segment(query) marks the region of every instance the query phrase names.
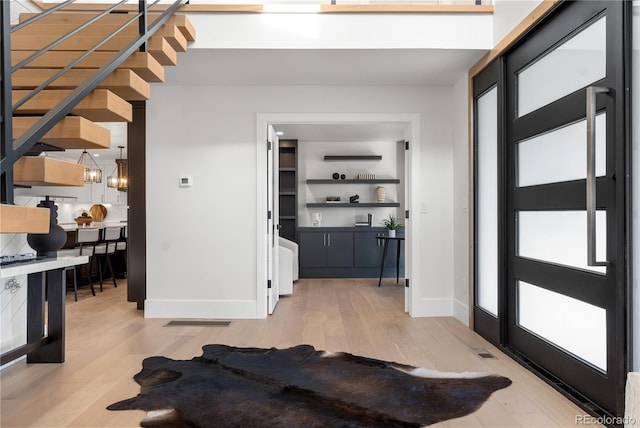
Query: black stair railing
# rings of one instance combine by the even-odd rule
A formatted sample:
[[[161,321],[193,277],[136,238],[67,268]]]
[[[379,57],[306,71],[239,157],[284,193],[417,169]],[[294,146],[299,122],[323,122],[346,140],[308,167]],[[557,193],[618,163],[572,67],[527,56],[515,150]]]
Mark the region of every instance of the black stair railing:
[[[148,7],[146,0],[139,0],[138,12],[116,30],[37,87],[16,104],[12,104],[12,92],[11,74],[47,52],[127,2],[122,0],[98,14],[88,21],[51,43],[14,66],[11,65],[11,33],[18,30],[55,12],[76,1],[68,0],[13,27],[10,24],[10,1],[0,1],[0,96],[0,137],[2,141],[0,145],[0,171],[1,187],[0,202],[14,204],[13,165],[18,159],[26,154],[38,143],[41,138],[130,56],[137,50],[146,51],[146,42],[188,0],[176,0],[154,20],[151,26],[147,25],[149,11],[161,1],[157,0]],[[139,23],[139,35],[119,51],[106,63],[75,89],[54,108],[41,117],[36,123],[18,138],[13,139],[12,120],[15,110],[39,93],[137,19]]]

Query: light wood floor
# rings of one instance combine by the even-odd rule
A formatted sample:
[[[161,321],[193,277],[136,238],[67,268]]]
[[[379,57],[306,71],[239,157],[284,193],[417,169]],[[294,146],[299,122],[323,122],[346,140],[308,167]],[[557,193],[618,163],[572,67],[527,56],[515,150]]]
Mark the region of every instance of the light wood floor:
[[[144,416],[142,411],[106,411],[106,405],[134,396],[140,391],[132,376],[140,370],[142,360],[147,356],[161,355],[176,359],[188,359],[201,354],[202,345],[216,343],[238,346],[267,347],[287,347],[299,344],[310,344],[321,350],[340,351],[445,371],[480,371],[505,375],[514,382],[511,386],[495,393],[480,410],[468,416],[434,425],[440,427],[573,427],[577,416],[584,412],[453,318],[411,318],[403,312],[403,289],[390,283],[378,289],[376,280],[300,280],[295,286],[294,296],[280,299],[274,315],[264,320],[234,320],[229,327],[164,327],[168,320],[143,318],[142,312],[126,301],[125,283],[116,289],[106,285],[104,292],[92,297],[87,290],[81,290],[80,301],[74,302],[71,293],[67,297],[67,339],[65,364],[28,365],[22,360],[0,372],[1,404],[0,427],[137,427]],[[498,358],[484,361],[474,353],[476,348],[484,348]]]

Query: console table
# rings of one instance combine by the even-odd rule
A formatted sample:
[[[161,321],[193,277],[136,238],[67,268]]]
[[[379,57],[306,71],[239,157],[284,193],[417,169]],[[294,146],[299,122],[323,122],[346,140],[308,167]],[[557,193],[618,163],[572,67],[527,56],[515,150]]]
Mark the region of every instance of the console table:
[[[19,262],[0,268],[0,279],[4,279],[27,274],[27,344],[14,349],[5,353],[0,356],[0,364],[5,364],[27,354],[27,363],[62,363],[65,359],[65,297],[66,285],[64,279],[64,268],[88,263],[88,256],[50,258],[33,261]],[[47,310],[46,335],[45,332],[45,298],[48,303]],[[49,287],[45,296],[45,283]]]
[[[377,238],[383,241],[383,254],[381,259],[379,280],[378,287],[380,287],[382,279],[388,247],[388,241],[397,241],[396,267],[396,283],[400,282],[399,281],[400,264],[401,256],[401,242],[404,241],[404,237],[397,237],[381,236]]]

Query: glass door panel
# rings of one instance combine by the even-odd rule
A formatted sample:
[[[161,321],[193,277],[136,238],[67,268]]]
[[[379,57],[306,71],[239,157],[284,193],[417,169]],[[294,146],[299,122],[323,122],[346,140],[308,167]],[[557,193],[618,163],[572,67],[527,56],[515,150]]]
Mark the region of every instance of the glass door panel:
[[[582,360],[606,372],[607,368],[607,329],[606,310],[604,309],[523,281],[517,281],[517,318],[518,324],[540,338],[560,348]],[[539,310],[544,307],[544,311]]]
[[[587,173],[587,153],[585,140],[586,130],[586,120],[582,120],[575,123],[550,131],[538,136],[517,143],[518,170],[517,183],[518,187],[522,187],[573,180],[586,179]],[[596,176],[604,176],[606,172],[606,112],[596,115]]]
[[[518,116],[523,116],[558,99],[575,91],[590,85],[606,76],[606,16],[596,21],[564,42],[555,47],[549,52],[518,73],[517,79],[518,91]]]
[[[606,274],[607,268],[603,266],[589,266],[587,262],[587,211],[518,211],[517,216],[517,247],[516,252],[518,256],[585,270]],[[606,260],[606,212],[599,209],[596,213],[596,260]]]
[[[478,98],[476,106],[477,110],[477,140],[476,144],[477,152],[477,255],[476,304],[484,310],[495,316],[498,316],[498,192],[497,188],[498,178],[498,147],[497,88],[495,87]]]

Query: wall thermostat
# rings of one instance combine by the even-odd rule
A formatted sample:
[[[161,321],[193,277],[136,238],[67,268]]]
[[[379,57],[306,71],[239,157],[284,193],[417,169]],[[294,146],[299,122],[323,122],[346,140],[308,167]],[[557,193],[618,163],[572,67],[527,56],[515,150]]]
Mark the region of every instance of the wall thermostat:
[[[193,176],[189,176],[185,175],[186,176],[180,176],[179,179],[179,186],[182,187],[189,187],[193,186]]]

